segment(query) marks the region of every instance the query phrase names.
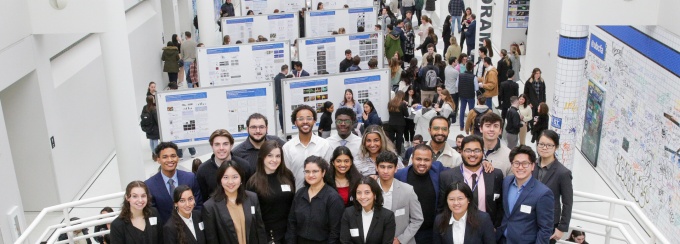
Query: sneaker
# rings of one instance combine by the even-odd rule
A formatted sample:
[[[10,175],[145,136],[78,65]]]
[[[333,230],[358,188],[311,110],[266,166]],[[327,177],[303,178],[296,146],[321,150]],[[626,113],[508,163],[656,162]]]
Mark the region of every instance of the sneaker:
[[[191,158],[195,158],[195,155],[191,155]]]

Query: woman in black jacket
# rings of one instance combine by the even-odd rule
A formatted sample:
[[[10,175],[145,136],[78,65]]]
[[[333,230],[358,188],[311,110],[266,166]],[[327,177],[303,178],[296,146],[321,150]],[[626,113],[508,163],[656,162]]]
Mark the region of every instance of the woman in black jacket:
[[[405,118],[409,116],[407,105],[404,101],[404,96],[406,94],[402,91],[397,91],[392,99],[388,104],[389,118],[388,125],[386,129],[387,134],[391,141],[395,142],[396,149],[397,155],[401,155],[403,142],[404,139],[403,136],[406,125],[406,120]]]
[[[142,112],[142,117],[149,116],[148,125],[141,124],[142,126],[147,128],[145,132],[146,134],[146,138],[149,139],[149,143],[151,150],[152,154],[154,154],[156,146],[159,144],[160,135],[157,114],[156,106],[155,97],[151,95],[146,97],[146,102],[147,104],[143,107]],[[143,119],[142,123],[145,121]]]
[[[447,205],[435,219],[435,232],[433,240],[433,244],[452,244],[456,243],[477,244],[496,244],[494,230],[494,225],[490,217],[487,213],[478,210],[474,200],[471,188],[466,184],[457,180],[446,187],[444,194]],[[465,225],[465,233],[463,233],[462,239],[453,236],[452,225],[461,225]]]
[[[364,176],[352,190],[352,196],[354,197],[353,206],[345,209],[342,217],[340,235],[340,242],[344,244],[377,244],[394,243],[396,224],[393,212],[383,207],[383,203],[382,190],[376,181],[368,176]],[[363,218],[367,215],[370,217],[369,226],[365,226],[366,222]]]
[[[435,53],[437,52],[436,45],[438,41],[438,38],[435,33],[433,28],[429,26],[427,36],[421,45],[416,48],[416,50],[420,50],[423,55],[428,52],[427,48],[429,44],[433,44]]]
[[[122,244],[154,244],[163,243],[162,231],[162,227],[158,225],[158,212],[155,208],[151,207],[151,196],[145,183],[141,181],[133,181],[128,184],[125,191],[123,206],[119,216],[111,224],[110,238],[111,243]]]
[[[173,200],[176,211],[173,211],[171,217],[166,223],[163,228],[164,238],[164,243],[191,244],[205,244],[206,242],[203,230],[204,225],[201,219],[201,214],[198,210],[194,211],[195,201],[192,189],[186,185],[180,185],[173,191]],[[185,220],[190,220],[191,225],[186,224]]]
[[[538,141],[543,130],[548,129],[549,122],[549,118],[548,114],[549,112],[549,108],[546,103],[542,102],[536,107],[538,107],[537,112],[537,116],[534,116],[533,126],[531,129],[532,134],[532,138],[531,142],[538,142]]]
[[[101,224],[103,225],[98,225],[94,227],[94,232],[96,233],[101,231],[108,230],[110,229],[109,224]],[[101,215],[106,214],[114,212],[112,208],[110,207],[104,207],[100,212]],[[95,236],[94,238],[97,243],[103,243],[103,239],[104,235],[100,236]]]
[[[451,35],[452,37],[451,28],[451,16],[449,15],[447,15],[444,22],[443,27],[442,33],[441,37],[442,37],[444,44],[443,54],[444,52],[445,54],[451,44],[450,41]]]
[[[528,97],[530,106],[532,106],[534,116],[537,116],[537,111],[538,105],[542,102],[546,102],[546,84],[542,78],[541,74],[543,74],[539,68],[534,68],[530,77],[525,84],[523,93]]]

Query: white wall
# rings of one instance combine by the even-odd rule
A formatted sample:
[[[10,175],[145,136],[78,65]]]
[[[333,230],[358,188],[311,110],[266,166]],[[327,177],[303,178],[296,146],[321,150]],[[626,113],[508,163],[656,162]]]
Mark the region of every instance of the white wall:
[[[672,32],[677,35],[680,35],[680,24],[677,20],[678,16],[678,11],[680,8],[680,1],[674,0],[660,0],[659,8],[658,13],[658,25]]]
[[[0,169],[0,183],[2,183],[3,187],[2,191],[3,199],[0,203],[0,213],[4,214],[11,210],[15,206],[19,206],[20,221],[24,221],[23,212],[23,206],[20,193],[20,189],[18,184],[11,152],[4,116],[0,116]],[[3,221],[0,221],[1,237],[0,242],[7,243],[12,243],[12,236],[10,232],[11,228],[9,221]],[[2,106],[0,106],[0,115],[3,114]]]
[[[2,8],[0,8],[0,32],[0,50],[1,50],[25,37],[29,36],[31,31],[29,23],[30,23],[28,15],[27,1],[21,0],[4,0]]]

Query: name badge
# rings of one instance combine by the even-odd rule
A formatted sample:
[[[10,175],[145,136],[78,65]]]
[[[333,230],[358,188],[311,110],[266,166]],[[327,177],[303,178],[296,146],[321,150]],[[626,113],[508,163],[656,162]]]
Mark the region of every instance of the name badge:
[[[255,214],[255,206],[251,206],[251,214]]]
[[[359,230],[355,228],[356,229],[350,229],[351,238],[352,237],[359,237]]]
[[[202,222],[201,221],[198,225],[198,226],[201,231],[204,230],[204,223]]]
[[[524,213],[530,214],[531,212],[532,207],[527,205],[521,205],[520,211]]]
[[[151,217],[150,216],[149,221],[151,225],[156,225],[157,223],[157,217]]]
[[[286,184],[282,184],[281,186],[282,192],[290,192],[291,190],[291,189],[290,185]]]
[[[403,208],[401,209],[399,209],[395,211],[395,217],[397,217],[405,214],[405,209]]]
[[[494,194],[493,197],[494,202],[496,200],[500,197],[500,194]]]

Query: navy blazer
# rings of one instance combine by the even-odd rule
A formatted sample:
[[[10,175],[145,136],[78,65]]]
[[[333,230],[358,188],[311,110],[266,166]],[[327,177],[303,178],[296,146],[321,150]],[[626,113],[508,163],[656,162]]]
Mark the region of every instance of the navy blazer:
[[[493,172],[488,173],[482,170],[485,188],[485,201],[486,211],[491,217],[494,227],[500,226],[504,213],[502,206],[503,199],[502,194],[503,190],[502,186],[503,180],[503,172],[497,168]],[[451,183],[458,181],[465,183],[465,179],[459,168],[464,166],[461,163],[461,166],[452,168],[441,173],[440,178],[440,192],[439,210],[447,206],[446,197],[444,194]]]
[[[438,206],[440,191],[439,182],[440,173],[449,168],[444,166],[438,161],[434,161],[432,164],[431,169],[428,171],[434,187],[436,197],[435,202],[435,209],[439,212]],[[408,184],[407,180],[408,172],[412,167],[414,165],[412,164],[407,167],[398,170],[395,174],[394,178],[400,181]]]
[[[233,220],[226,205],[226,198],[220,201],[216,201],[212,198],[206,201],[205,207],[202,212],[202,217],[205,227],[205,231],[206,243],[211,244],[238,244],[238,239]],[[257,195],[250,191],[245,191],[247,196],[242,203],[244,214],[246,230],[246,241],[250,244],[264,244],[268,242]]]
[[[512,175],[505,178],[503,185],[503,205],[505,213],[501,226],[497,228],[496,235],[498,242],[504,235],[508,243],[525,243],[548,244],[554,231],[554,226],[553,222],[554,214],[554,199],[552,191],[546,186],[533,177],[531,177],[522,191],[513,207],[508,206],[508,192],[510,184],[514,184],[515,176]],[[521,211],[523,205],[529,213]],[[503,234],[507,229],[507,235]]]
[[[305,69],[301,70],[301,74],[299,75],[298,76],[298,71],[294,69],[293,68],[292,74],[293,72],[294,77],[301,77],[310,76],[310,75],[307,71],[303,70]]]
[[[196,237],[194,237],[189,228],[182,219],[181,221],[182,226],[182,230],[180,230],[184,232],[184,243],[191,244],[205,244],[206,242],[204,232],[204,225],[201,218],[201,211],[194,210],[191,216]],[[164,243],[170,244],[175,243],[179,243],[178,236],[178,231],[176,226],[175,219],[171,217],[163,227],[163,236]]]
[[[163,226],[171,216],[172,211],[174,211],[174,202],[172,196],[168,190],[167,184],[161,175],[163,172],[159,172],[146,180],[145,183],[149,189],[149,191],[152,196],[151,204],[158,210],[160,219],[159,226]],[[196,205],[194,209],[200,210],[203,205],[200,189],[196,178],[193,173],[180,170],[176,170],[177,178],[178,179],[177,186],[186,185],[190,187],[194,195]]]
[[[475,43],[477,43],[476,40],[475,35],[476,37],[476,25],[477,21],[475,20],[473,20],[469,25],[467,31],[466,29],[465,36],[466,40],[473,40],[475,41],[467,42],[469,47],[471,43],[474,46]]]
[[[494,228],[491,219],[487,213],[478,210],[473,212],[468,208],[468,216],[474,214],[476,217],[479,224],[478,229],[473,232],[472,228],[469,223],[466,223],[464,238],[464,244],[496,244],[494,233]],[[433,239],[433,244],[454,244],[453,241],[452,225],[447,225],[447,227],[442,234],[438,231],[437,226],[445,217],[444,221],[450,221],[451,216],[443,217],[440,213],[435,220],[435,227]]]
[[[395,232],[396,226],[394,214],[393,212],[383,207],[374,208],[374,211],[370,226],[367,233],[364,233],[362,214],[363,209],[357,210],[353,205],[345,209],[341,222],[340,238],[340,242],[344,244],[392,244],[395,237]],[[352,236],[351,230],[354,229],[358,230],[358,236]],[[366,237],[364,242],[364,236]]]

